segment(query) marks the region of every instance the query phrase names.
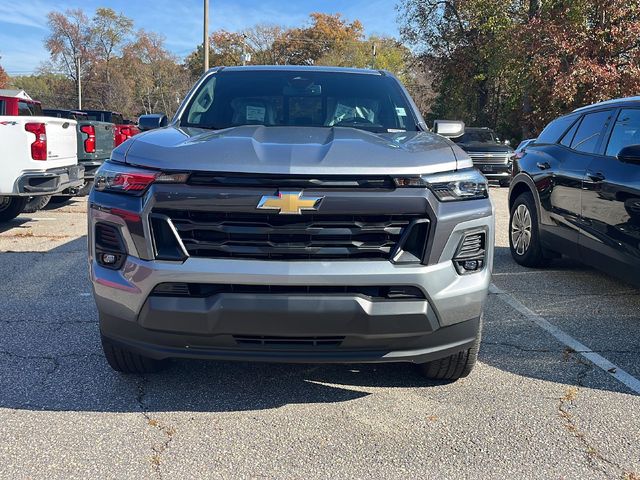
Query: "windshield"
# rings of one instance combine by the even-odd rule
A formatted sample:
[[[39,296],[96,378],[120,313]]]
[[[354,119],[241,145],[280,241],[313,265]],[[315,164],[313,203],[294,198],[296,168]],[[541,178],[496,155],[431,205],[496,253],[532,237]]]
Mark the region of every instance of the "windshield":
[[[400,87],[393,78],[381,75],[306,71],[247,71],[223,71],[211,76],[195,93],[181,118],[181,125],[195,127],[220,129],[243,125],[311,127],[331,127],[338,126],[359,128],[376,132],[388,132],[410,130],[417,130],[410,108]]]
[[[460,137],[454,139],[454,142],[459,143],[496,143],[496,139],[492,131],[484,130],[479,130],[475,131],[466,129],[465,134]]]

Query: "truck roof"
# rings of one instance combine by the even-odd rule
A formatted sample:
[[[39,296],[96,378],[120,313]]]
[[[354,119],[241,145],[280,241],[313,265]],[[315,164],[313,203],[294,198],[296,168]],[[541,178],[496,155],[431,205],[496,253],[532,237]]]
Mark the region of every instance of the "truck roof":
[[[311,66],[289,65],[251,65],[249,66],[239,66],[219,67],[209,70],[242,71],[283,71],[302,72],[307,71],[318,72],[341,73],[361,74],[372,75],[383,75],[385,71],[360,68],[341,67],[329,66]]]

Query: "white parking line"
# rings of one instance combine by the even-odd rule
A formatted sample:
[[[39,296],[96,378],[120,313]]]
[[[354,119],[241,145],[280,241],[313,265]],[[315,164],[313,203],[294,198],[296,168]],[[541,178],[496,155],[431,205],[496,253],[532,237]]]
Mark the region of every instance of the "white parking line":
[[[640,380],[634,377],[619,367],[575,339],[540,315],[534,312],[509,294],[499,288],[492,283],[490,287],[490,292],[498,295],[503,301],[534,323],[551,334],[559,341],[573,350],[610,375],[636,393],[640,395]]]

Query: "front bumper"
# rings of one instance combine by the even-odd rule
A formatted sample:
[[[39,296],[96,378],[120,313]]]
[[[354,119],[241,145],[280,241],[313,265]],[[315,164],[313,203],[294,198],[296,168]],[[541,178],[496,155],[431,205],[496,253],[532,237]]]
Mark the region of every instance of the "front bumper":
[[[81,187],[84,183],[84,166],[79,164],[67,167],[64,167],[41,171],[29,171],[25,172],[17,179],[14,190],[17,195],[26,196],[32,196],[56,194],[68,189]]]
[[[395,265],[388,261],[308,261],[300,262],[191,258],[182,263],[141,259],[129,256],[121,271],[101,267],[93,258],[90,267],[94,293],[100,316],[100,328],[104,336],[141,354],[158,359],[172,357],[300,362],[425,362],[469,348],[478,332],[478,322],[484,306],[490,281],[493,250],[488,248],[487,265],[482,271],[467,275],[458,275],[451,259],[466,231],[486,229],[488,245],[493,245],[493,217],[482,217],[460,223],[454,228],[436,265]],[[424,294],[424,300],[372,300],[355,295],[219,294],[205,298],[151,296],[157,284],[172,282],[254,285],[316,286],[350,285],[354,286],[397,285],[418,287]],[[300,344],[303,339],[321,339],[327,337],[341,337],[339,344],[328,347]],[[282,339],[271,344],[255,345],[261,337]],[[112,214],[96,211],[92,220],[109,218]],[[237,341],[242,336],[252,336],[254,344]]]
[[[423,263],[394,263],[387,259],[315,259],[295,260],[239,258],[210,258],[194,255],[182,260],[159,260],[154,253],[149,217],[155,208],[222,210],[240,213],[251,211],[266,190],[261,188],[200,187],[176,185],[154,185],[145,197],[132,197],[95,191],[90,195],[89,222],[90,277],[99,314],[101,332],[106,338],[152,358],[175,357],[314,362],[385,362],[392,361],[425,362],[469,348],[476,337],[490,282],[494,240],[494,210],[489,200],[439,203],[428,189],[398,189],[388,192],[363,189],[359,191],[324,191],[323,214],[347,210],[355,214],[427,214],[431,221]],[[95,224],[106,223],[119,230],[127,255],[119,270],[106,268],[95,261]],[[452,261],[467,234],[486,232],[486,255],[483,269],[461,276]],[[244,287],[199,298],[190,296],[158,296],[157,285],[169,283],[230,285]],[[419,290],[423,298],[400,299],[352,292],[373,287],[412,287]],[[328,293],[332,287],[347,287],[340,293]],[[314,190],[305,190],[305,194],[313,196]]]

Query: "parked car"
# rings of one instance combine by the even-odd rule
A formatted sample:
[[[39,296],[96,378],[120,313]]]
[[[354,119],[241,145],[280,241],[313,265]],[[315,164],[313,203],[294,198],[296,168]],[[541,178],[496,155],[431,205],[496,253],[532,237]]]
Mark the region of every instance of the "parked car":
[[[562,253],[636,284],[640,283],[640,96],[604,102],[581,108],[550,123],[536,140],[526,148],[525,154],[514,165],[515,175],[509,195],[510,213],[510,244],[513,258],[523,266],[540,267],[548,265],[551,259]]]
[[[66,189],[80,187],[84,182],[84,166],[78,165],[76,139],[76,122],[73,120],[54,118],[43,116],[40,103],[31,99],[27,94],[21,91],[1,91],[6,94],[0,97],[0,143],[2,150],[0,157],[0,222],[5,222],[14,218],[24,211],[28,213],[44,207],[52,196]]]
[[[108,159],[114,147],[115,126],[111,123],[89,119],[89,115],[84,112],[60,109],[43,109],[44,115],[60,118],[73,119],[77,121],[77,139],[78,161],[85,167],[85,183],[77,192],[69,191],[63,192],[65,195],[54,198],[53,201],[66,201],[70,195],[86,196],[92,187],[95,174],[102,163]]]
[[[133,123],[123,118],[122,114],[115,112],[99,110],[82,110],[82,112],[87,113],[90,119],[97,121],[111,123],[115,125],[114,138],[114,147],[118,146],[122,143],[140,132],[137,126]]]
[[[466,127],[465,134],[458,138],[452,140],[470,155],[475,166],[491,181],[495,181],[501,186],[508,186],[511,180],[512,158],[514,151],[509,145],[499,142],[494,132],[490,128]]]
[[[281,66],[216,68],[206,73],[183,103],[169,126],[146,132],[114,150],[111,159],[100,168],[89,202],[90,272],[98,310],[104,352],[111,367],[122,372],[153,372],[169,357],[300,362],[411,362],[420,364],[428,377],[453,380],[468,375],[475,363],[479,346],[482,313],[490,282],[494,240],[494,220],[486,182],[465,153],[447,138],[430,131],[400,82],[391,73],[353,69]],[[460,122],[441,122],[435,129],[444,135],[461,136],[465,125]],[[139,125],[146,129],[164,124],[166,116],[140,117]]]

